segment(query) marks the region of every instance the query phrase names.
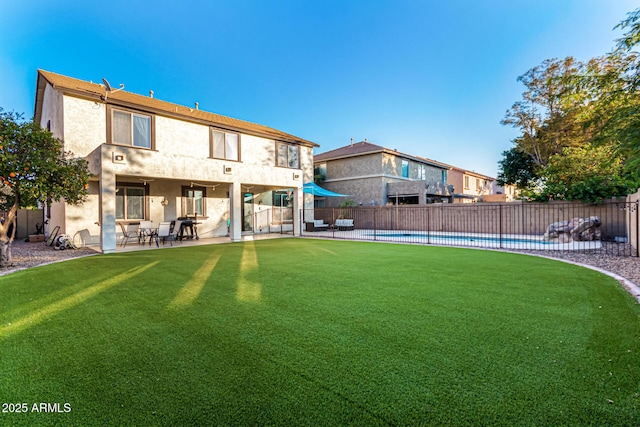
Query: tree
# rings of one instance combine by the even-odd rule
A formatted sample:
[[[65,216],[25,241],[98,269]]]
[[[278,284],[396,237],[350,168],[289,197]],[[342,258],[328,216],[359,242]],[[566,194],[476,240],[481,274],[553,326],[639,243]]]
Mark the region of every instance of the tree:
[[[569,200],[581,200],[587,202],[596,202],[613,197],[628,195],[629,181],[624,171],[624,161],[616,152],[615,147],[603,145],[589,145],[584,147],[566,147],[562,152],[551,157],[548,165],[543,172],[544,188],[540,198],[544,200],[554,199]]]
[[[626,18],[614,28],[628,31],[618,40],[616,48],[607,57],[614,66],[590,80],[598,91],[604,94],[601,109],[612,111],[604,129],[605,136],[616,141],[619,151],[626,159],[626,169],[634,177],[635,185],[640,185],[640,55],[632,50],[640,44],[640,8],[629,13]]]
[[[85,200],[90,176],[87,160],[74,158],[72,153],[64,151],[62,142],[32,120],[25,122],[20,114],[5,112],[0,107],[0,209],[8,211],[4,220],[0,225],[0,267],[11,263],[11,245],[15,236],[17,209],[26,207],[35,206],[40,203],[64,200],[71,204],[80,204]]]
[[[497,183],[502,186],[507,185],[516,185],[520,190],[531,188],[539,177],[536,171],[536,165],[532,157],[523,152],[516,147],[514,147],[502,153],[503,158],[499,162],[499,170],[497,179]]]
[[[519,151],[528,155],[536,165],[544,167],[552,155],[560,153],[564,147],[585,145],[590,139],[590,134],[579,120],[580,114],[587,104],[588,92],[575,90],[575,77],[584,71],[585,65],[570,57],[563,59],[549,59],[534,67],[517,79],[525,85],[526,90],[522,95],[522,100],[516,102],[506,113],[501,123],[505,125],[510,125],[520,130],[521,135],[513,141]]]

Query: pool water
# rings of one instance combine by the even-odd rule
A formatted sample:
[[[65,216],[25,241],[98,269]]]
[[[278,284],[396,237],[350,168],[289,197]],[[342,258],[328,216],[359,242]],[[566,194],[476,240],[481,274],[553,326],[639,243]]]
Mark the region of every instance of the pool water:
[[[391,238],[401,238],[412,237],[425,239],[442,240],[448,240],[476,242],[507,243],[530,243],[548,245],[559,245],[558,241],[547,241],[540,239],[532,239],[508,237],[478,236],[452,235],[435,234],[417,233],[378,233],[370,233],[370,237]]]

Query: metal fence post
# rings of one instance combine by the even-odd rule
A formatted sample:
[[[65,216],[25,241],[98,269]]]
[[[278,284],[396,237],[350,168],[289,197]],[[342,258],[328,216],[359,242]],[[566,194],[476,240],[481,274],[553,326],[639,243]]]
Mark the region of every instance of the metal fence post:
[[[636,216],[636,235],[637,233],[636,242],[636,249],[635,247],[636,252],[635,256],[640,258],[640,200],[636,200],[635,204]]]
[[[374,207],[373,212],[373,227],[374,237],[374,241],[377,240],[377,229],[376,216],[377,208]]]
[[[503,222],[502,213],[502,204],[500,204],[499,207],[499,246],[501,250],[503,248],[502,235],[503,234],[502,229],[502,220]]]

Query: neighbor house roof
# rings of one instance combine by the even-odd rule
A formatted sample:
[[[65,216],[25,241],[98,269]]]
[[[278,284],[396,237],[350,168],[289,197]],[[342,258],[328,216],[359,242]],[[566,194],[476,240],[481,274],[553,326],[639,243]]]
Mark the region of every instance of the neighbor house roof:
[[[488,180],[496,180],[496,178],[473,171],[469,170],[468,170],[454,166],[451,166],[451,169],[458,172],[462,173],[465,175],[469,175],[474,177],[483,179]]]
[[[318,162],[330,160],[334,160],[370,154],[381,153],[391,154],[400,157],[414,160],[444,169],[450,169],[451,166],[429,159],[422,157],[409,155],[393,149],[389,149],[366,141],[362,141],[323,153],[314,156],[314,162]]]
[[[290,142],[316,147],[320,145],[270,127],[209,112],[172,103],[148,96],[144,96],[121,90],[107,91],[105,85],[81,80],[42,70],[38,70],[36,101],[34,116],[39,123],[42,112],[42,105],[46,83],[50,84],[53,88],[67,94],[98,101],[113,105],[139,109],[148,112],[214,126],[229,130],[236,131],[286,142]]]

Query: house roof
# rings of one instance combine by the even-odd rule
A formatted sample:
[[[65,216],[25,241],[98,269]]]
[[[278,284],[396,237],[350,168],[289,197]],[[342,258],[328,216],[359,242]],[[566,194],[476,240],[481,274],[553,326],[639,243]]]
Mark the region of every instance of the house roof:
[[[365,141],[361,141],[323,153],[314,156],[314,162],[340,159],[368,154],[383,153],[391,154],[399,157],[411,159],[445,169],[449,169],[452,167],[446,164],[422,157],[409,155],[396,150],[390,149]]]
[[[143,111],[218,127],[228,130],[236,131],[286,142],[290,142],[319,148],[317,144],[267,126],[258,124],[168,102],[149,96],[140,95],[122,90],[115,90],[107,92],[105,85],[81,80],[43,70],[38,70],[36,98],[34,117],[39,123],[42,112],[42,105],[46,83],[50,84],[53,88],[67,94],[90,99],[112,105],[138,109]]]
[[[454,166],[451,166],[451,169],[461,173],[465,175],[469,175],[478,178],[480,178],[488,180],[496,180],[496,178],[473,171],[469,170],[468,170]]]

